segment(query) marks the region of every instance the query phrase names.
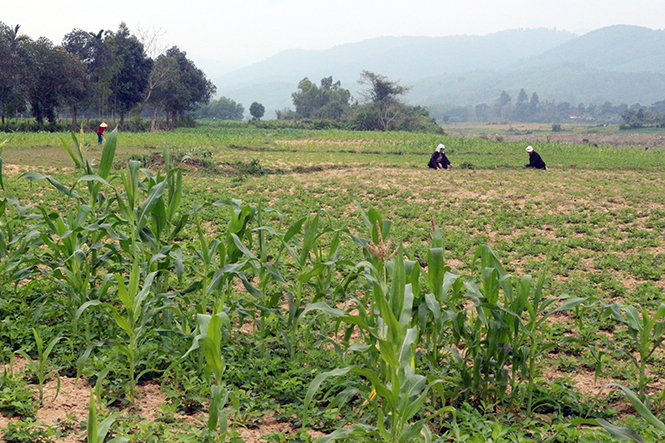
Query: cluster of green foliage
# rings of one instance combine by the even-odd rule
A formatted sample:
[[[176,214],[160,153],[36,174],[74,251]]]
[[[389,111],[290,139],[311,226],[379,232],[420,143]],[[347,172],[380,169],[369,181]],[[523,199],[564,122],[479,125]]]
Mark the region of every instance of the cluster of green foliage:
[[[341,87],[341,81],[334,82],[332,77],[322,78],[320,87],[306,78],[300,81],[297,91],[292,94],[295,111],[286,110],[277,112],[277,120],[313,121],[312,128],[324,129],[326,121],[330,121],[327,127],[332,127],[363,131],[401,131],[442,133],[441,127],[430,117],[427,109],[419,106],[411,106],[404,103],[400,97],[410,89],[400,85],[398,81],[393,81],[382,75],[363,70],[359,83],[369,86],[363,96],[363,103],[350,104],[351,92]]]
[[[134,109],[139,114],[144,108],[165,113],[168,120],[174,123],[197,103],[206,103],[215,92],[215,87],[184,53],[175,46],[153,59],[148,56],[143,44],[122,22],[116,32],[102,31],[95,33],[75,29],[64,37],[62,45],[56,46],[46,38],[35,40],[19,33],[19,26],[11,28],[0,21],[0,108],[3,126],[6,118],[28,112],[41,126],[45,120],[54,126],[59,111],[68,110],[75,126],[78,115],[99,117],[110,114],[119,115],[121,124],[128,113]]]
[[[654,103],[654,104],[649,107],[643,107],[638,104],[632,106],[621,115],[623,122],[620,129],[634,129],[646,127],[665,127],[665,100]]]
[[[212,100],[207,104],[202,105],[202,106],[192,114],[197,118],[212,118],[224,120],[243,120],[244,107],[240,103],[236,103],[235,101],[225,97],[221,97],[216,100]]]

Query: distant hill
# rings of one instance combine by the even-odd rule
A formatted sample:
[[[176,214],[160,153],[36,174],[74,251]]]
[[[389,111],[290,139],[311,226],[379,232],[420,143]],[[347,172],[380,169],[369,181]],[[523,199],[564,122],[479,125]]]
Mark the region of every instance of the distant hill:
[[[571,64],[608,71],[621,72],[656,72],[665,73],[665,30],[652,30],[644,27],[624,25],[616,25],[599,29],[563,43],[557,47],[546,51],[540,55],[528,58],[517,64],[512,68],[516,70],[534,68],[553,68]]]
[[[494,104],[504,89],[514,100],[522,87],[530,95],[536,91],[541,101],[567,102],[572,105],[611,102],[616,105],[620,103],[650,105],[656,101],[665,99],[665,73],[648,72],[640,73],[612,72],[572,65],[566,65],[554,68],[534,68],[511,71],[477,71],[460,74],[440,76],[420,80],[414,83],[409,95],[409,101],[427,106],[441,104],[472,105],[483,103]]]
[[[573,105],[605,102],[649,105],[656,101],[665,99],[665,31],[617,24],[579,36],[563,31],[540,29],[510,30],[483,36],[422,37],[382,37],[319,51],[291,50],[280,53],[263,61],[229,73],[214,80],[219,94],[233,99],[247,107],[255,100],[266,106],[266,118],[274,118],[274,110],[292,107],[291,96],[302,78],[307,77],[314,82],[331,75],[357,96],[359,75],[362,70],[369,70],[400,81],[403,86],[414,86],[406,98],[410,103],[424,105],[493,103],[504,89],[514,97],[522,87],[529,93],[537,92],[542,100],[567,101]]]
[[[317,83],[323,78],[331,75],[342,82],[342,86],[355,92],[360,88],[357,84],[361,70],[369,70],[399,81],[404,85],[408,85],[419,79],[436,75],[482,69],[504,69],[513,65],[523,58],[537,55],[575,37],[571,32],[541,29],[508,30],[485,36],[417,37],[380,37],[355,43],[341,45],[325,50],[287,50],[262,61],[213,79],[220,95],[229,97],[241,103],[247,108],[252,101],[260,101],[266,108],[266,117],[272,110],[292,107],[291,93],[295,91],[300,80],[305,77]],[[281,97],[281,101],[259,95],[259,90],[270,90]],[[256,95],[247,94],[256,87]],[[290,88],[283,89],[284,84],[291,84]]]

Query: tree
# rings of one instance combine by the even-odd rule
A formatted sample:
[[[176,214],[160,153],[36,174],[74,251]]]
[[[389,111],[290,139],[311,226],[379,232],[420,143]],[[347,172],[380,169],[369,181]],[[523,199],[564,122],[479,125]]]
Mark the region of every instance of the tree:
[[[84,67],[76,58],[61,47],[55,47],[47,38],[41,38],[36,41],[27,42],[28,86],[28,97],[31,107],[31,111],[37,122],[41,124],[45,118],[51,123],[55,123],[57,107],[61,104],[74,102],[82,96],[84,89],[83,79],[85,75]]]
[[[253,102],[249,107],[249,111],[252,116],[254,120],[259,120],[263,117],[265,113],[265,109],[263,105],[257,102]]]
[[[391,81],[386,77],[363,69],[359,83],[370,87],[362,93],[366,102],[362,110],[356,115],[362,127],[366,127],[370,129],[389,130],[393,121],[406,109],[405,105],[400,101],[401,96],[411,89],[407,87],[400,86],[398,81]]]
[[[115,74],[114,69],[114,57],[110,46],[104,36],[104,29],[96,33],[84,31],[80,29],[74,29],[64,37],[62,45],[66,51],[78,57],[86,68],[86,86],[85,97],[81,104],[90,109],[95,109],[98,117],[102,117],[106,105],[112,93],[110,85]],[[73,120],[76,120],[77,108],[75,105],[72,109]]]
[[[11,28],[0,21],[0,111],[2,122],[4,125],[6,116],[12,116],[17,112],[25,110],[26,94],[26,70],[25,61],[27,57],[25,45],[30,39],[25,35],[21,35],[18,33],[20,25]]]
[[[386,76],[380,75],[366,70],[362,70],[361,74],[360,84],[367,85],[371,87],[362,94],[368,102],[382,103],[399,102],[399,97],[409,91],[411,87],[404,87],[399,85],[399,81],[391,81]]]
[[[529,112],[532,120],[535,120],[539,109],[539,103],[540,105],[538,93],[534,92],[531,96],[529,103]]]
[[[475,113],[477,118],[481,120],[486,120],[488,119],[488,115],[489,107],[487,104],[483,103],[475,106]]]
[[[529,111],[529,98],[527,94],[524,89],[521,89],[518,95],[517,100],[515,106],[515,117],[517,121],[524,122],[530,120]]]
[[[135,37],[130,35],[130,31],[123,21],[115,34],[110,34],[108,40],[113,56],[115,68],[110,83],[112,105],[114,110],[120,114],[120,122],[123,123],[125,114],[142,101],[144,91],[146,90],[153,63],[146,55],[143,44]]]
[[[212,82],[206,78],[205,73],[195,66],[193,62],[187,58],[185,52],[174,46],[168,50],[155,61],[155,68],[164,75],[159,85],[152,90],[150,100],[155,106],[163,110],[167,115],[167,119],[174,125],[184,113],[194,109],[197,105],[208,103],[214,94],[216,89]]]
[[[443,131],[436,121],[431,118],[427,109],[419,106],[411,106],[401,102],[401,96],[411,88],[400,86],[398,81],[393,81],[384,76],[367,71],[362,71],[359,83],[368,85],[369,89],[362,93],[365,103],[353,106],[349,119],[349,123],[352,129],[359,130],[378,130],[382,131],[395,130],[430,132],[442,133]]]
[[[322,78],[320,89],[306,77],[298,83],[298,91],[292,94],[293,102],[296,108],[295,115],[296,118],[312,118],[335,119],[340,118],[349,108],[350,91],[341,87],[341,81],[333,82],[333,76]]]
[[[197,115],[202,118],[215,118],[225,120],[242,120],[245,108],[242,105],[227,97],[221,97],[217,100],[212,100],[209,104],[202,106]]]

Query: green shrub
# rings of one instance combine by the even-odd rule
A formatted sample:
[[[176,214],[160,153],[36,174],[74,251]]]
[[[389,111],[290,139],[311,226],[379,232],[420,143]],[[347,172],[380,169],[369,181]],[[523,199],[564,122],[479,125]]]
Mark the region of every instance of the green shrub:
[[[9,422],[7,428],[5,428],[3,436],[4,440],[9,443],[50,443],[55,441],[56,433],[51,427],[44,428],[36,425],[33,420],[28,420],[24,421],[20,420],[15,422]]]
[[[10,416],[34,416],[39,406],[38,402],[33,396],[31,391],[23,379],[6,372],[0,378],[0,413]]]

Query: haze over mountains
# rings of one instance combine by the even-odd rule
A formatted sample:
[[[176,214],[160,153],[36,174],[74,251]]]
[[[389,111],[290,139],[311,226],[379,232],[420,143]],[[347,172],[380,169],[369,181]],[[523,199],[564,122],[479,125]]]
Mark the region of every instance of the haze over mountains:
[[[529,94],[537,92],[541,100],[567,101],[572,105],[606,102],[649,105],[656,101],[665,100],[665,30],[654,30],[636,26],[616,25],[596,30],[580,36],[564,31],[541,29],[508,30],[485,36],[419,37],[380,37],[356,43],[337,46],[326,50],[288,50],[262,61],[214,79],[219,95],[228,97],[248,107],[255,100],[266,107],[266,118],[274,118],[274,110],[292,108],[291,94],[296,91],[298,82],[305,77],[318,84],[321,78],[331,76],[358,97],[361,87],[357,82],[363,69],[389,77],[413,88],[405,98],[412,104],[429,105],[445,104],[470,105],[495,102],[504,89],[514,98],[522,87]]]

